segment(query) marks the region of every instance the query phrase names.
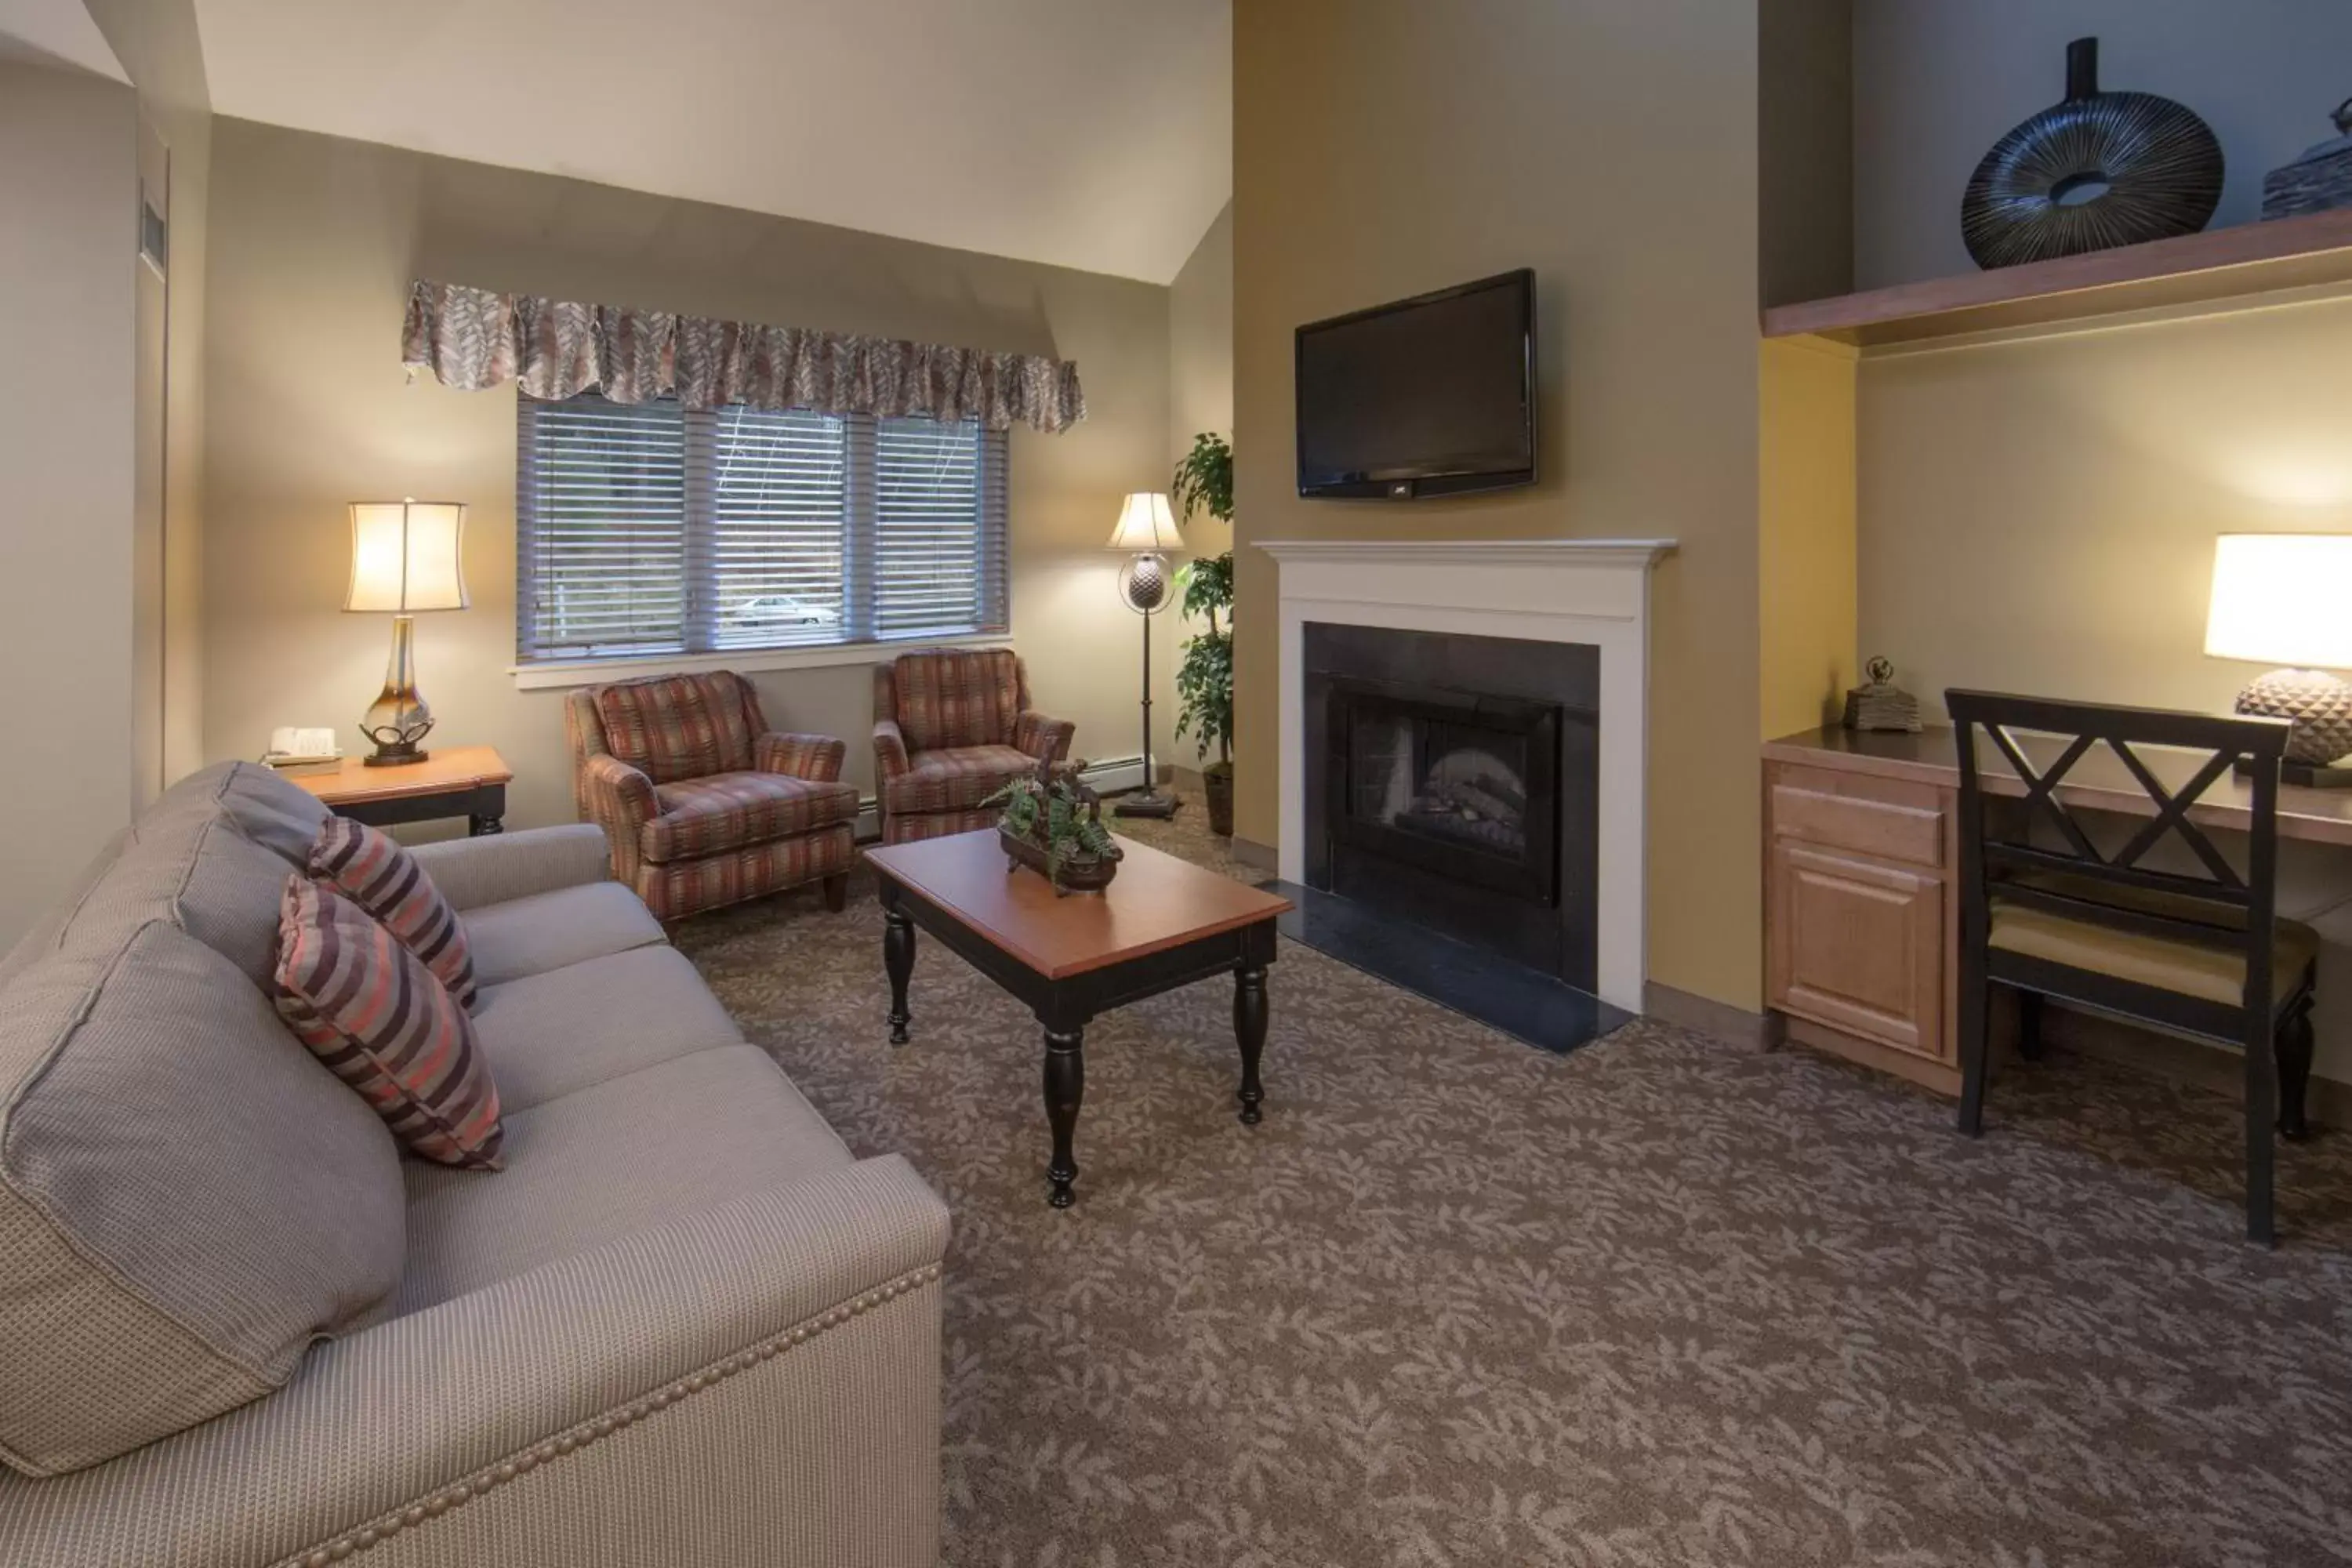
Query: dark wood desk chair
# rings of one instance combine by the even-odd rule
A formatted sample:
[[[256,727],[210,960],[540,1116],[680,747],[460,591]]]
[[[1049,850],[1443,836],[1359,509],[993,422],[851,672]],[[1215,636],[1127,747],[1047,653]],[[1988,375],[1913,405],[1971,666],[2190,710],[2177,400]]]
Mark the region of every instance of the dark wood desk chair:
[[[2304,1099],[2313,1054],[2312,1005],[2317,937],[2308,927],[2275,919],[2277,795],[2286,722],[1952,690],[1945,698],[1955,728],[1960,776],[1961,897],[1959,1038],[1963,1074],[1960,1131],[1979,1134],[1987,1074],[1989,994],[1996,984],[2020,992],[2023,1051],[2037,1056],[2039,1000],[2053,996],[2240,1047],[2244,1057],[2247,1232],[2253,1241],[2273,1240],[2273,1122],[2289,1139],[2305,1135]],[[2104,855],[2056,793],[2069,770],[2097,744],[2106,744],[2147,793],[2156,815],[2113,855]],[[2253,799],[2246,870],[2241,872],[2187,815],[2201,793],[2242,763],[2251,773]],[[1979,733],[2026,786],[2023,819],[2014,838],[1999,834],[1978,774]],[[2210,753],[2187,784],[2168,792],[2131,748],[2176,746]],[[2037,774],[2010,734],[2012,728],[2054,734],[2067,742],[2049,767]],[[2145,869],[2139,862],[2168,836],[2178,836],[2203,873]],[[2030,843],[2036,826],[2055,830],[2057,848]]]

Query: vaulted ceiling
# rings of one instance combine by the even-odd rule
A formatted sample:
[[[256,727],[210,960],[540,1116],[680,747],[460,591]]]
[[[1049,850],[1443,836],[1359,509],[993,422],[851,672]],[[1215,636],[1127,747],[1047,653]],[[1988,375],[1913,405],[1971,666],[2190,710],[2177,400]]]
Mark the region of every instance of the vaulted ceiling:
[[[214,108],[223,114],[1160,283],[1171,281],[1231,194],[1230,0],[195,0]]]

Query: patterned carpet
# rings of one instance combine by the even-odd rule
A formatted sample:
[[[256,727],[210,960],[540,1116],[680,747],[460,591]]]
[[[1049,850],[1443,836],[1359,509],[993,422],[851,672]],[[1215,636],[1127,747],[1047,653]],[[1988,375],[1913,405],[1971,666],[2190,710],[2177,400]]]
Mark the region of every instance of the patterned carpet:
[[[1757,1056],[1647,1022],[1554,1059],[1289,942],[1275,968],[1265,1124],[1235,1121],[1228,988],[1202,986],[1105,1017],[1090,1032],[1076,1208],[1047,1209],[1036,1026],[1015,1005],[928,939],[915,966],[913,1044],[886,1046],[879,912],[867,882],[838,917],[804,893],[691,922],[679,939],[738,1016],[860,1152],[906,1152],[955,1211],[947,1313],[946,1562],[957,1568],[1826,1564],[2214,1568],[2352,1563],[2352,1135],[2285,1152],[2278,1252],[2238,1241],[2235,1109],[2221,1099],[2063,1058],[2003,1078],[1982,1143],[1955,1137],[1945,1104],[1893,1082],[1795,1051]],[[1214,856],[1192,812],[1149,837],[1204,861]]]

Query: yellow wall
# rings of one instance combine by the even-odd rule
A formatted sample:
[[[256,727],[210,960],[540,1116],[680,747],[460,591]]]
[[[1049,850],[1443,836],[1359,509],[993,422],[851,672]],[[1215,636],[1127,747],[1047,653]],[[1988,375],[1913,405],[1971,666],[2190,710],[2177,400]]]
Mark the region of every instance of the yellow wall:
[[[518,770],[510,819],[517,826],[571,818],[560,691],[519,691],[513,683],[515,401],[512,389],[466,394],[405,376],[397,348],[406,287],[416,275],[520,291],[1059,355],[1081,364],[1091,416],[1068,435],[1014,431],[1011,450],[1013,627],[1040,704],[1078,723],[1077,752],[1096,758],[1132,756],[1139,747],[1140,627],[1116,597],[1117,560],[1103,551],[1124,492],[1165,485],[1169,458],[1168,289],[223,119],[214,126],[208,341],[205,752],[215,757],[256,755],[274,724],[335,725],[348,749],[358,713],[379,688],[389,633],[386,618],[339,613],[348,566],[347,501],[413,493],[468,502],[469,611],[423,617],[417,630],[420,684],[435,707],[443,742],[495,742]],[[864,667],[756,676],[772,721],[849,739],[851,776],[870,789],[870,678]],[[1174,709],[1165,655],[1154,660],[1161,754]]]
[[[1771,342],[1764,343],[1759,363],[1761,385],[1759,509],[1760,701],[1762,738],[1770,739],[1838,719],[1843,692],[1856,679],[1855,631],[1857,613],[1855,439],[1856,361],[1853,353],[1828,345]]]
[[[1275,566],[1250,541],[1283,537],[1673,536],[1682,548],[1656,574],[1651,716],[1650,973],[1655,982],[1748,1008],[1760,1004],[1758,716],[1757,16],[1752,0],[1708,0],[1668,6],[1570,0],[1537,6],[1500,0],[1286,0],[1235,7],[1235,428],[1239,558],[1237,833],[1271,846],[1276,830]],[[1543,482],[1527,490],[1484,498],[1407,503],[1302,501],[1293,474],[1292,331],[1316,318],[1524,266],[1538,272]]]

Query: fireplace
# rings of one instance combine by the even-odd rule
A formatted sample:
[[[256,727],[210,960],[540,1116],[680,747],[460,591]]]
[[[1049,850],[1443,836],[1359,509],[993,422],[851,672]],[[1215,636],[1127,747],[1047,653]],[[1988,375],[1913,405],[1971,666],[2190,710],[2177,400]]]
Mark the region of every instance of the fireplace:
[[[1591,646],[1375,627],[1309,624],[1305,629],[1308,782],[1307,884],[1385,910],[1591,990],[1595,982],[1594,842],[1597,832],[1598,657]]]

